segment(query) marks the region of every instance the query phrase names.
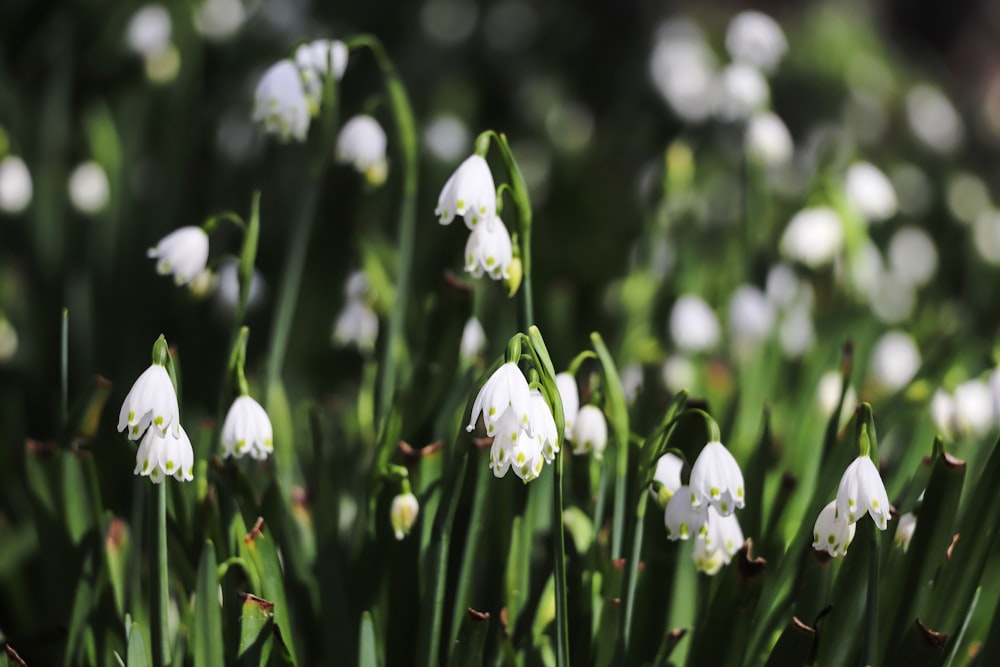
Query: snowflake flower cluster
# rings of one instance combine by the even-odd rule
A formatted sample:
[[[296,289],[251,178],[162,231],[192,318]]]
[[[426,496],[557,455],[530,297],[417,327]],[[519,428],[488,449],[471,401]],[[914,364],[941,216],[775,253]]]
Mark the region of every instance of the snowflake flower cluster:
[[[841,479],[836,499],[827,504],[821,511],[814,525],[813,548],[818,551],[826,551],[831,557],[843,557],[856,532],[856,522],[869,513],[879,530],[885,530],[890,516],[890,505],[884,485],[875,465],[869,456],[858,456],[846,469]]]

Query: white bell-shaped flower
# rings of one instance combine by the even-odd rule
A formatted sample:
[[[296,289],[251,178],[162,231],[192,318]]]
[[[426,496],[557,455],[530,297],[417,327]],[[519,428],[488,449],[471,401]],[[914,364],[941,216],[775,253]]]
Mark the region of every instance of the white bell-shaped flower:
[[[189,438],[183,428],[178,425],[177,435],[169,434],[164,437],[155,429],[148,429],[141,441],[137,451],[134,475],[148,476],[155,483],[159,483],[167,476],[172,476],[179,481],[193,481],[193,464],[194,460],[193,449]]]
[[[511,464],[511,456],[520,438],[525,436],[524,431],[511,410],[503,410],[499,418],[494,425],[493,436],[490,452],[490,468],[499,479],[505,476]]]
[[[281,141],[295,140],[301,142],[306,140],[311,116],[310,103],[304,88],[302,76],[298,67],[290,59],[284,59],[273,65],[265,72],[256,88],[252,119],[263,126],[265,132],[277,135]]]
[[[746,63],[766,72],[772,72],[788,49],[787,39],[779,24],[771,17],[758,11],[748,10],[739,13],[731,20],[727,28],[725,40],[726,47],[733,60]]]
[[[537,437],[532,437],[522,432],[510,454],[510,466],[518,477],[525,483],[532,481],[540,475],[546,462],[542,446]]]
[[[692,467],[690,478],[690,487],[692,491],[692,504],[710,504],[723,516],[728,516],[737,508],[743,508],[745,500],[744,479],[738,464],[730,452],[720,441],[708,442],[699,454]]]
[[[874,381],[879,385],[890,391],[896,391],[906,386],[916,374],[919,369],[921,362],[920,352],[913,338],[901,331],[890,331],[880,336],[873,349],[870,360],[870,372]]]
[[[110,185],[106,171],[99,163],[91,160],[82,163],[75,168],[69,177],[68,186],[70,201],[77,210],[87,215],[94,215],[104,210],[110,199]]]
[[[681,458],[669,452],[660,457],[657,461],[652,480],[659,483],[659,487],[651,486],[650,491],[663,508],[682,485],[681,475],[684,463]]]
[[[905,101],[906,115],[913,134],[928,147],[939,153],[952,153],[962,144],[965,133],[962,119],[955,107],[946,95],[939,89],[929,84],[918,84],[907,93]]]
[[[665,508],[664,519],[669,539],[673,541],[679,540],[685,540],[704,534],[708,517],[708,505],[695,505],[691,502],[692,490],[687,486],[680,486],[670,498]]]
[[[847,549],[854,537],[856,529],[855,524],[843,518],[836,518],[836,501],[831,501],[820,512],[815,522],[813,535],[814,539],[812,546],[815,551],[826,551],[831,557],[841,557],[846,555]]]
[[[780,243],[780,250],[783,255],[792,260],[800,262],[811,268],[819,268],[831,263],[844,246],[844,234],[843,225],[837,213],[828,207],[805,208],[793,216],[782,236]]]
[[[702,32],[696,24],[684,19],[675,19],[664,24],[659,28],[656,41],[649,58],[649,72],[654,85],[674,112],[683,119],[690,122],[702,122],[710,115],[716,68],[716,59]]]
[[[661,368],[661,377],[666,388],[672,392],[676,392],[694,387],[698,377],[698,370],[694,363],[687,357],[681,354],[673,354],[665,360]]]
[[[336,143],[335,154],[338,162],[352,165],[359,173],[363,174],[368,182],[373,185],[380,185],[385,181],[387,173],[386,149],[387,143],[386,133],[375,119],[367,115],[358,115],[347,121],[341,130]]]
[[[155,247],[147,250],[147,257],[157,259],[156,270],[161,275],[173,274],[176,285],[187,285],[205,269],[209,252],[209,237],[202,227],[192,226],[184,226],[172,232],[159,241]]]
[[[333,343],[339,346],[355,345],[361,352],[369,353],[374,350],[379,328],[378,315],[369,305],[359,300],[349,299],[342,308],[336,320],[332,336]]]
[[[585,405],[579,409],[574,425],[571,439],[574,444],[573,453],[577,455],[593,452],[595,459],[602,460],[604,450],[606,449],[608,436],[606,420],[603,413],[598,407],[591,405]]]
[[[485,382],[476,397],[466,430],[472,432],[481,414],[489,436],[493,436],[496,432],[498,421],[508,408],[512,411],[512,416],[519,427],[526,430],[529,434],[533,433],[530,418],[530,391],[527,381],[518,366],[511,361],[501,365]]]
[[[300,70],[305,92],[314,111],[319,109],[322,96],[323,78],[331,69],[336,80],[342,79],[348,63],[348,50],[345,44],[336,40],[319,39],[300,45],[296,50],[294,56],[295,63]]]
[[[871,459],[866,456],[859,456],[848,466],[841,479],[837,495],[835,515],[836,520],[843,518],[853,524],[868,513],[880,530],[885,530],[890,516],[890,505],[884,485],[877,469]]]
[[[481,354],[485,347],[487,342],[485,331],[479,320],[473,316],[468,319],[464,327],[459,349],[459,356],[463,363],[472,363]]]
[[[707,542],[703,539],[695,539],[694,546],[692,552],[692,556],[696,569],[701,572],[710,576],[717,574],[728,561],[724,550],[720,548],[714,549],[709,548]]]
[[[559,451],[558,434],[552,410],[542,393],[537,389],[531,389],[529,403],[529,419],[534,437],[538,439],[546,462],[551,463]]]
[[[447,181],[440,194],[435,212],[441,224],[450,224],[456,216],[463,216],[469,229],[474,231],[482,221],[493,227],[498,220],[496,216],[496,190],[493,177],[488,164],[484,158],[478,155],[472,155],[461,164]]]
[[[994,411],[992,390],[986,381],[974,378],[960,384],[954,389],[955,424],[959,432],[978,438],[986,435],[996,426],[997,416]]]
[[[724,516],[718,514],[712,506],[708,506],[706,525],[703,537],[698,538],[704,540],[706,549],[711,552],[722,550],[723,554],[723,563],[728,564],[733,556],[742,546],[744,542],[744,536],[738,520],[735,514]]]
[[[669,327],[672,339],[679,350],[689,353],[707,352],[716,347],[720,339],[721,331],[718,319],[711,307],[701,297],[691,294],[685,294],[678,298],[673,307],[669,321]]]
[[[775,310],[773,305],[761,290],[751,285],[742,285],[735,290],[730,299],[728,314],[730,334],[734,348],[738,356],[748,353],[769,338],[774,329],[775,317]]]
[[[153,364],[139,376],[126,396],[119,413],[118,431],[122,431],[128,426],[128,439],[137,441],[150,425],[163,437],[178,438],[180,431],[178,402],[175,390],[166,368],[159,364]]]
[[[792,158],[794,151],[794,144],[790,133],[784,122],[775,113],[768,111],[758,111],[750,119],[747,125],[744,137],[745,150],[750,157],[768,167],[779,167],[788,163]]]
[[[947,439],[952,439],[955,435],[955,401],[951,394],[944,390],[939,388],[935,392],[930,402],[929,409],[931,420],[940,435]]]
[[[9,155],[0,160],[0,211],[12,214],[17,214],[25,210],[32,200],[33,192],[33,185],[30,173],[22,158],[13,155]]]
[[[246,454],[258,460],[264,460],[273,450],[273,431],[271,422],[264,408],[254,399],[247,394],[234,399],[223,424],[221,439],[225,457],[235,456],[239,458]]]
[[[556,374],[555,380],[560,396],[563,408],[564,420],[565,426],[563,436],[570,439],[579,410],[579,394],[576,380],[574,376],[567,372]]]
[[[874,165],[867,162],[856,162],[848,168],[845,178],[845,193],[849,202],[867,222],[880,222],[895,215],[898,205],[896,194],[892,184],[884,172]]]
[[[407,492],[396,495],[391,503],[390,512],[390,519],[396,540],[403,540],[411,531],[419,514],[419,502],[415,495],[411,492]]]
[[[641,364],[637,363],[631,363],[624,367],[620,373],[620,377],[621,387],[627,401],[630,405],[635,401],[642,389],[644,382],[644,373]]]
[[[477,278],[482,277],[485,271],[492,279],[497,280],[510,278],[508,269],[513,259],[513,249],[510,235],[506,227],[499,218],[495,218],[494,225],[477,225],[470,235],[465,248],[465,270]]]
[[[912,512],[908,512],[900,516],[897,526],[893,542],[895,547],[907,550],[916,527],[917,522],[917,518]]]

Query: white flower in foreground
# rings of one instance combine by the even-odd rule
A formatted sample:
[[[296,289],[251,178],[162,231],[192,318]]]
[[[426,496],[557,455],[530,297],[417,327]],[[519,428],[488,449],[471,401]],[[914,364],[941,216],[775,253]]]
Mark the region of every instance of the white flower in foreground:
[[[708,552],[722,551],[723,563],[728,564],[733,556],[742,546],[744,542],[744,536],[738,520],[735,514],[724,516],[718,514],[713,507],[708,506],[706,525],[702,539]]]
[[[727,28],[725,40],[726,48],[734,60],[747,63],[766,72],[771,72],[781,60],[788,48],[787,39],[779,24],[771,17],[761,12],[749,10],[737,14],[730,22]]]
[[[169,12],[160,4],[148,4],[137,10],[132,16],[126,28],[126,40],[130,49],[138,55],[148,58],[154,57],[165,52],[170,46],[172,24]]]
[[[162,365],[154,363],[139,376],[126,396],[119,413],[118,431],[122,431],[128,426],[128,439],[137,441],[150,425],[164,438],[169,433],[171,437],[178,438],[180,433],[179,410],[176,393],[166,368]]]
[[[335,152],[337,161],[343,164],[350,164],[373,185],[380,185],[385,181],[387,174],[386,150],[387,142],[386,133],[378,122],[370,116],[360,115],[352,118],[343,125],[337,140]]]
[[[844,184],[846,196],[850,203],[867,222],[881,222],[895,215],[898,207],[896,194],[892,184],[886,175],[877,167],[867,162],[856,162],[848,168]]]
[[[544,466],[546,459],[543,453],[543,448],[537,437],[530,436],[523,431],[510,453],[510,466],[516,474],[525,484],[538,478]]]
[[[564,437],[568,438],[571,436],[573,429],[579,410],[579,394],[575,377],[567,372],[556,374],[555,380],[560,396],[563,408],[565,428],[564,429]]]
[[[148,429],[138,448],[136,458],[135,475],[147,476],[155,483],[159,483],[167,476],[172,476],[179,481],[192,481],[194,456],[190,440],[183,428],[178,425],[178,436],[170,434],[164,437],[154,429]]]
[[[842,223],[836,212],[827,207],[806,208],[794,215],[782,235],[780,243],[780,252],[788,258],[802,263],[811,268],[819,268],[832,262],[844,245],[844,232]]]
[[[895,547],[907,550],[913,535],[917,522],[916,516],[912,512],[908,512],[900,516],[897,526],[893,542]]]
[[[871,459],[866,456],[859,456],[848,466],[841,479],[837,495],[834,519],[844,518],[851,523],[855,523],[867,513],[871,515],[872,519],[880,530],[885,530],[890,516],[890,505],[884,485],[877,469]]]
[[[435,212],[441,224],[450,224],[456,216],[464,216],[467,227],[473,231],[483,219],[491,226],[496,219],[496,190],[493,177],[487,162],[484,158],[478,155],[470,155],[455,171],[446,183],[440,194]]]
[[[710,549],[705,539],[695,539],[694,546],[692,552],[692,556],[696,569],[701,572],[710,576],[717,574],[726,563],[730,560],[723,549]]]
[[[256,88],[252,119],[263,126],[265,132],[277,135],[282,142],[291,139],[301,142],[306,141],[311,115],[310,104],[305,92],[302,77],[298,68],[290,59],[284,59],[273,65],[265,72]]]
[[[30,203],[33,195],[33,185],[30,173],[24,161],[19,156],[9,155],[0,160],[0,211],[12,214],[16,214],[25,210]]]
[[[723,517],[732,514],[735,509],[744,507],[745,497],[743,476],[738,464],[730,452],[721,442],[715,441],[706,444],[693,464],[690,477],[691,503],[697,505],[706,503],[714,507]]]
[[[417,497],[410,491],[396,495],[391,503],[390,514],[390,519],[394,534],[396,539],[400,541],[411,532],[419,513],[419,503]]]
[[[542,393],[537,389],[531,389],[529,401],[529,420],[532,427],[533,435],[537,439],[546,462],[551,463],[559,449],[557,428],[551,408]]]
[[[752,116],[747,125],[744,137],[744,144],[747,154],[756,160],[769,167],[779,167],[788,163],[792,158],[794,151],[794,145],[789,130],[780,117],[769,111],[759,111]]]
[[[831,557],[841,557],[845,555],[848,547],[853,539],[856,531],[856,526],[844,518],[836,519],[836,501],[831,501],[822,509],[815,522],[813,535],[814,539],[812,546],[815,551],[826,551]]]
[[[893,273],[910,284],[917,287],[927,285],[935,275],[938,265],[938,253],[934,242],[927,232],[920,228],[909,226],[898,229],[890,240],[887,253],[889,264]]]
[[[884,388],[890,391],[899,390],[909,383],[919,370],[921,359],[920,353],[914,340],[906,333],[894,330],[886,333],[878,339],[873,349],[870,362],[870,372],[874,380]]]
[[[713,310],[701,297],[690,294],[685,294],[678,298],[674,305],[670,315],[669,326],[672,338],[676,346],[682,351],[688,353],[706,352],[715,348],[719,341],[720,335],[720,327],[719,322]]]
[[[495,280],[510,278],[508,269],[513,259],[513,249],[510,235],[506,227],[499,218],[494,218],[494,224],[477,225],[468,238],[465,250],[465,270],[475,277],[480,278],[485,273]]]
[[[490,468],[498,479],[505,476],[511,464],[511,456],[519,438],[526,436],[518,421],[510,410],[503,410],[494,427],[493,434],[493,440],[490,451]]]
[[[184,226],[172,232],[159,241],[156,247],[147,250],[147,257],[157,259],[156,270],[161,275],[173,274],[177,285],[188,285],[197,275],[205,269],[209,251],[209,239],[207,233],[199,226]]]
[[[235,456],[239,458],[246,454],[258,460],[264,460],[273,450],[273,429],[269,418],[263,407],[254,399],[247,394],[234,399],[223,424],[221,439],[225,457]]]
[[[660,485],[656,493],[651,486],[650,491],[663,508],[681,486],[681,474],[684,463],[682,459],[674,454],[669,452],[658,458],[654,474],[652,479]]]
[[[716,116],[724,121],[738,121],[747,119],[755,112],[766,106],[770,95],[767,81],[761,72],[753,66],[741,63],[732,63],[721,71],[716,82],[713,103],[713,109]]]
[[[497,422],[509,407],[512,412],[512,416],[519,427],[532,434],[532,425],[530,421],[530,390],[526,379],[516,364],[511,361],[500,366],[485,382],[476,397],[466,430],[470,432],[474,430],[478,419],[481,414],[488,434],[493,437],[497,428]]]
[[[593,451],[595,459],[602,460],[608,437],[606,420],[603,413],[598,407],[591,405],[585,405],[579,409],[574,425],[571,439],[574,444],[574,454],[579,455]]]
[[[349,299],[340,312],[335,323],[331,341],[338,346],[354,345],[362,352],[369,353],[374,350],[379,328],[378,316],[372,308],[362,301]]]
[[[319,108],[322,96],[323,78],[330,70],[331,66],[334,76],[338,81],[342,78],[348,64],[348,49],[341,41],[320,39],[299,46],[294,55],[294,60],[300,71],[305,91],[314,112]]]
[[[708,517],[708,505],[695,506],[689,501],[693,491],[687,486],[679,486],[667,503],[664,513],[664,519],[669,539],[673,541],[679,540],[686,540],[703,534]]]
[[[460,359],[465,363],[470,363],[476,359],[482,352],[487,342],[486,334],[479,320],[473,316],[468,319],[464,327],[460,345]]]
[[[68,186],[71,203],[80,212],[90,215],[98,213],[106,207],[110,198],[110,186],[106,172],[101,165],[93,161],[88,161],[78,165],[70,175]]]

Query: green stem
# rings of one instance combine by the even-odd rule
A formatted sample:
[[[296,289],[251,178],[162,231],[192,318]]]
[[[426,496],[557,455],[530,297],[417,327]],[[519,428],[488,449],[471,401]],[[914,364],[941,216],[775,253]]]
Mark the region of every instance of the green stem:
[[[518,210],[520,257],[522,267],[521,298],[522,304],[520,330],[526,331],[535,324],[533,305],[531,239],[532,223],[532,209],[527,186],[519,167],[511,151],[505,135],[490,132],[501,152],[502,157],[510,178],[511,193]]]
[[[170,639],[168,635],[169,603],[168,585],[169,581],[166,530],[166,487],[168,482],[165,478],[161,483],[155,484],[152,492],[151,513],[151,551],[155,560],[155,565],[152,570],[152,587],[151,596],[150,625],[153,654],[153,663],[155,667],[167,667],[170,663]]]
[[[469,592],[477,562],[477,553],[484,526],[483,514],[486,503],[487,493],[491,485],[492,472],[482,459],[482,456],[476,456],[478,468],[476,475],[474,495],[468,523],[468,532],[462,554],[456,588],[455,603],[453,607],[451,633],[451,644],[455,644],[463,619],[466,615],[466,608],[471,606]]]
[[[865,657],[864,664],[868,666],[876,665],[878,656],[879,585],[880,555],[880,531],[873,521],[867,522],[868,526],[870,545],[870,555],[868,573],[868,582],[866,600],[867,620],[865,624]]]
[[[556,628],[556,664],[562,667],[569,665],[569,644],[566,564],[565,531],[563,516],[563,467],[565,451],[561,451],[555,458],[554,467],[554,474],[552,516],[552,538],[554,559],[553,574],[555,582]]]
[[[61,393],[60,395],[61,417],[63,426],[67,426],[68,414],[68,308],[64,307],[62,311],[60,350]]]
[[[618,657],[617,664],[625,664],[629,649],[632,631],[638,576],[638,568],[644,536],[645,513],[649,495],[645,489],[641,489],[636,511],[636,521],[631,552],[627,560],[625,604],[625,610],[622,616],[623,628],[619,635]]]

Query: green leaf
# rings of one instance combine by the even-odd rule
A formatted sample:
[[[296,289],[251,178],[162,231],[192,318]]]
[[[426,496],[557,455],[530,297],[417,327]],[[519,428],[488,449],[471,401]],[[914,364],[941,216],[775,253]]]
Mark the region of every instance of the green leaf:
[[[133,623],[130,628],[127,647],[127,667],[147,667],[151,665],[150,656],[144,637],[144,632],[138,623]]]
[[[198,568],[195,600],[194,623],[192,630],[194,649],[194,667],[223,667],[224,663],[223,653],[222,612],[218,602],[219,579],[214,546],[211,540],[207,540],[203,549]]]
[[[792,665],[798,665],[813,664],[818,636],[817,630],[807,625],[793,616],[771,651],[767,661],[764,667],[788,667]]]
[[[456,667],[477,667],[484,664],[483,654],[490,623],[490,615],[468,608],[462,620],[458,636],[453,649],[449,665]]]
[[[270,601],[274,624],[278,627],[287,647],[293,664],[297,664],[296,653],[293,638],[294,637],[284,585],[282,571],[273,540],[263,532],[263,520],[258,520],[257,524],[246,537],[245,541],[252,560],[255,564],[260,575],[263,596]]]
[[[266,600],[250,594],[244,594],[241,617],[241,629],[238,653],[238,664],[242,667],[262,667],[267,664],[271,654],[273,639],[273,604]]]
[[[514,516],[511,534],[511,541],[505,577],[505,600],[507,611],[507,623],[512,630],[512,634],[529,595],[530,577],[530,560],[531,528],[521,515]]]
[[[381,663],[378,657],[375,631],[371,613],[366,610],[362,615],[360,627],[359,646],[360,644],[359,659],[359,667],[378,667]]]
[[[669,447],[668,443],[670,430],[678,417],[683,411],[688,399],[688,393],[682,390],[672,397],[666,408],[659,424],[652,434],[645,440],[640,453],[640,479],[644,485],[650,482],[655,471],[656,462],[666,453]]]

